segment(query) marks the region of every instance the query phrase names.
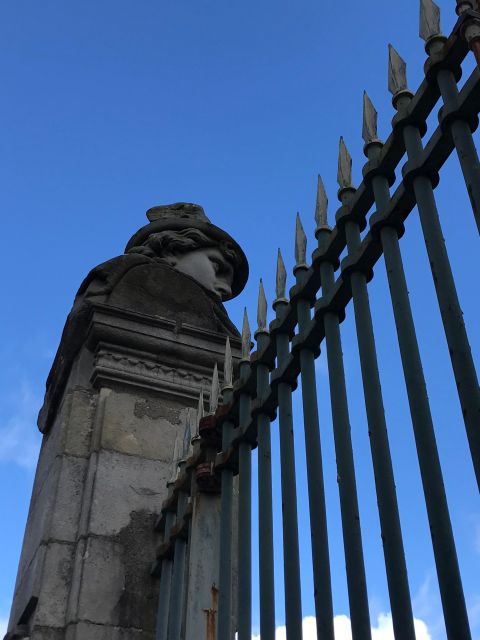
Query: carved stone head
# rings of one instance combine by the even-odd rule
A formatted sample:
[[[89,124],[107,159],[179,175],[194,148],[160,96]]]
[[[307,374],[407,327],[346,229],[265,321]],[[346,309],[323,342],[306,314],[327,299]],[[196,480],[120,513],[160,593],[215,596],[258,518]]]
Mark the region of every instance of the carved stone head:
[[[140,253],[168,264],[178,271],[186,274],[194,279],[206,289],[223,301],[228,300],[238,295],[244,287],[248,276],[248,262],[242,250],[229,234],[212,224],[205,214],[201,206],[189,203],[175,203],[177,204],[153,207],[146,212],[150,222],[136,233],[127,244],[125,253]]]

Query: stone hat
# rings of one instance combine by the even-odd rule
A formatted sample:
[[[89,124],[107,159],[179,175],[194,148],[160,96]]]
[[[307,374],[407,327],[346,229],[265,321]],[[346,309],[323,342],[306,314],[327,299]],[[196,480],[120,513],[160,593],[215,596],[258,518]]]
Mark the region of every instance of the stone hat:
[[[149,223],[141,228],[134,234],[126,245],[125,253],[134,247],[142,245],[151,234],[167,230],[180,230],[190,228],[198,229],[211,238],[222,243],[228,243],[236,256],[232,287],[232,298],[236,297],[243,290],[248,278],[249,268],[247,258],[239,245],[228,233],[211,223],[200,205],[180,202],[168,205],[161,205],[150,208],[146,213]]]

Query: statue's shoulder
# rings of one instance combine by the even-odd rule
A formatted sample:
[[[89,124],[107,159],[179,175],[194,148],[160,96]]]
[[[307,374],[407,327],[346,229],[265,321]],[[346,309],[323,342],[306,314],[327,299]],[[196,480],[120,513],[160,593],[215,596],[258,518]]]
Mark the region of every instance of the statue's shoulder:
[[[136,253],[130,253],[115,257],[96,266],[89,272],[79,287],[76,298],[83,296],[90,298],[101,296],[108,296],[125,275],[132,269],[138,266],[151,263],[152,259],[144,255]]]

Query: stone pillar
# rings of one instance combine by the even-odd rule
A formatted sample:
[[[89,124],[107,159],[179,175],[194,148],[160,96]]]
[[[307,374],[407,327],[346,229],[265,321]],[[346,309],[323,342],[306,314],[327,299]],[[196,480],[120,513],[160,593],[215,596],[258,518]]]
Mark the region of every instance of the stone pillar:
[[[7,639],[26,637],[35,640],[153,640],[159,582],[149,574],[158,541],[153,527],[166,493],[176,435],[182,439],[188,410],[197,406],[200,389],[208,392],[214,363],[223,363],[226,334],[230,336],[234,353],[238,355],[241,343],[219,300],[191,277],[160,260],[134,252],[94,268],[80,289],[67,323],[47,385],[46,399],[38,424],[44,432],[20,561]]]

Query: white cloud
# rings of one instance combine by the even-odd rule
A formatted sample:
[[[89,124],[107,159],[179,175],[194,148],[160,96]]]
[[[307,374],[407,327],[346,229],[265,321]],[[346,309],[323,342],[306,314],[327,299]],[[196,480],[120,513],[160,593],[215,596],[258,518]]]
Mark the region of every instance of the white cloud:
[[[7,632],[8,618],[1,617],[0,620],[0,639],[3,639],[4,636]]]
[[[394,640],[393,627],[391,614],[381,613],[378,617],[376,626],[372,626],[372,640]],[[345,615],[337,615],[334,619],[335,640],[352,640],[352,635],[350,619]],[[317,639],[315,618],[311,616],[303,618],[303,640],[315,640]],[[423,620],[415,619],[414,621],[417,640],[432,640],[426,624]],[[276,629],[275,640],[286,640],[286,629],[284,625]],[[260,635],[254,635],[251,640],[260,640]]]
[[[22,382],[15,398],[1,399],[13,409],[0,427],[0,440],[2,444],[0,451],[0,462],[12,462],[26,469],[34,469],[37,461],[41,437],[36,426],[36,420],[39,407],[41,403],[39,398],[35,395],[27,382]],[[7,413],[4,408],[3,414]]]

